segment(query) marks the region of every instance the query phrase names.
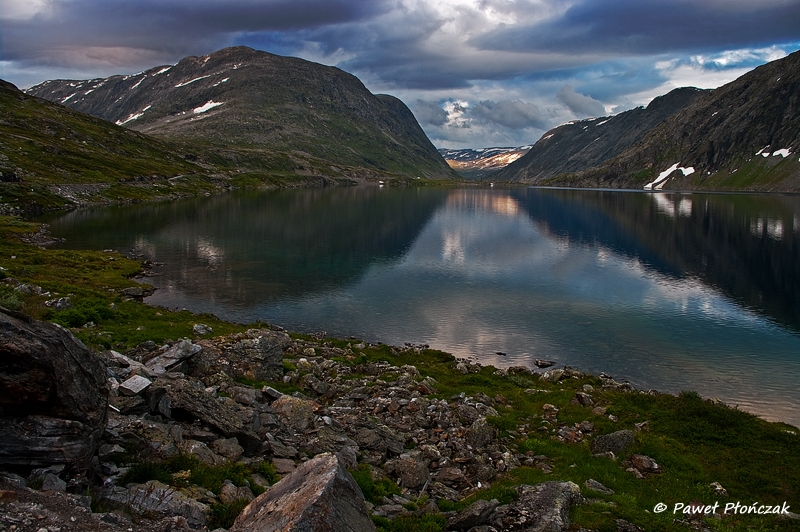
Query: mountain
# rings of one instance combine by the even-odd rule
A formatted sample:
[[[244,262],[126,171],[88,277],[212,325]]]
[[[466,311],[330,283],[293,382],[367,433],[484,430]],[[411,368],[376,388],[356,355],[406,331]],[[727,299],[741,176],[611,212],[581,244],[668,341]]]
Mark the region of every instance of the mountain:
[[[716,89],[702,93],[693,101],[668,117],[619,154],[601,163],[549,177],[526,176],[507,168],[507,179],[515,178],[544,185],[610,188],[709,190],[743,190],[789,192],[800,192],[800,51],[783,58],[763,65]],[[537,150],[537,145],[552,140],[543,137],[530,152]]]
[[[438,150],[450,166],[463,177],[471,179],[478,179],[485,178],[523,156],[532,146],[523,146],[521,147],[498,147],[478,149],[446,149],[442,148]]]
[[[356,77],[341,70],[296,58],[279,56],[243,47],[232,47],[201,57],[188,57],[173,65],[159,66],[135,75],[81,81],[71,80],[47,81],[28,89],[27,93],[60,103],[71,108],[150,135],[208,147],[219,152],[225,160],[236,162],[258,160],[260,153],[282,154],[302,172],[324,174],[333,165],[400,174],[410,177],[450,178],[454,175],[424,133],[411,112],[400,100],[388,95],[372,95]]]
[[[535,183],[566,173],[576,172],[601,165],[637,142],[653,128],[703,95],[705,91],[693,88],[680,88],[653,100],[646,108],[640,107],[616,115],[570,122],[548,131],[525,155],[491,177],[495,180]]]
[[[152,187],[164,186],[156,195],[169,196],[190,182],[202,192],[204,186],[192,180],[198,175],[207,173],[209,169],[187,159],[198,159],[197,155],[191,155],[161,141],[24,93],[11,84],[0,80],[0,204],[0,212],[8,212],[11,205],[42,208],[59,208],[70,204],[81,203],[90,196],[97,201],[133,200],[153,194]]]

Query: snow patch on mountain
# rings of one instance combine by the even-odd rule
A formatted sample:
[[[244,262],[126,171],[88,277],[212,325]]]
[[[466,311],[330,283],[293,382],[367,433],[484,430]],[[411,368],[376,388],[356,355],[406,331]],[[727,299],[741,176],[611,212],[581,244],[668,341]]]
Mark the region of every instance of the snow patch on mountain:
[[[141,117],[148,110],[152,107],[152,105],[148,105],[138,113],[132,114],[128,116],[125,120],[119,120],[114,123],[119,126],[120,126],[137,119]]]
[[[180,83],[174,86],[177,88],[185,86],[200,80],[207,78],[211,76],[211,74],[208,75],[202,76],[201,76],[185,82]]]
[[[216,107],[224,104],[226,102],[217,102],[209,101],[202,106],[196,108],[192,111],[196,114],[204,113]]]
[[[667,169],[659,174],[659,176],[653,181],[644,185],[643,190],[660,190],[663,186],[665,181],[674,171],[679,170],[686,176],[693,174],[695,171],[694,167],[680,167],[679,163],[675,163]]]

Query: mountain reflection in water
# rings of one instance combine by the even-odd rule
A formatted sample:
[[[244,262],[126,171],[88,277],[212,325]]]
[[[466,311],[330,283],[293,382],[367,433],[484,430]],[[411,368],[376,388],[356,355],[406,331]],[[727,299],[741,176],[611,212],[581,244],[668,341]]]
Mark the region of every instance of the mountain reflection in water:
[[[134,249],[163,264],[151,282],[159,288],[149,303],[213,313],[235,321],[266,320],[300,332],[324,330],[333,336],[356,336],[389,343],[418,342],[497,366],[531,365],[534,358],[547,358],[589,371],[604,371],[641,387],[673,392],[690,388],[768,417],[800,424],[800,275],[800,198],[796,196],[682,194],[546,189],[395,189],[357,188],[250,192],[154,205],[80,211],[50,220],[52,232],[73,247]]]

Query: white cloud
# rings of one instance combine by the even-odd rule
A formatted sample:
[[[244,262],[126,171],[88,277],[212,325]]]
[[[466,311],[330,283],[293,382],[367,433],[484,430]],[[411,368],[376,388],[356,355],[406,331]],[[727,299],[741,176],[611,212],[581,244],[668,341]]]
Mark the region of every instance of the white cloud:
[[[50,1],[46,0],[0,0],[0,20],[24,20],[29,19],[41,13],[44,13],[50,10]]]

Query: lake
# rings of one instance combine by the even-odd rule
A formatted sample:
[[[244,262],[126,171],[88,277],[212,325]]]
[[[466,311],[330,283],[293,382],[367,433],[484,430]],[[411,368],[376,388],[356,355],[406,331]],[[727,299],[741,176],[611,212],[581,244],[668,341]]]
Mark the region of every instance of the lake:
[[[163,263],[147,281],[158,288],[147,303],[211,313],[235,322],[267,321],[297,332],[319,332],[392,344],[419,343],[499,367],[532,364],[539,358],[628,381],[640,388],[674,393],[691,389],[770,419],[800,424],[800,195],[660,193],[535,188],[475,189],[358,187],[234,192],[217,196],[143,205],[79,210],[48,217],[53,235],[66,238],[65,247],[120,250]]]

